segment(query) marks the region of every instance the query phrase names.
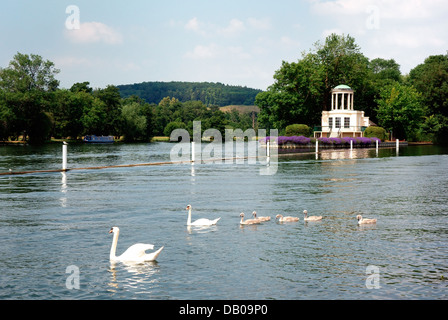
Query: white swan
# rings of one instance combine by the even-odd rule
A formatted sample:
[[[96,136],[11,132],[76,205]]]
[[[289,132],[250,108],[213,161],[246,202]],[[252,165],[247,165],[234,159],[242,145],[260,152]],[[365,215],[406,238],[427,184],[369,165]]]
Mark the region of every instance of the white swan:
[[[257,215],[256,211],[253,211],[252,215],[254,216],[254,219],[260,220],[262,222],[266,221],[270,221],[271,219],[271,217],[270,216],[266,216],[258,217],[257,219]]]
[[[299,221],[299,218],[298,217],[294,217],[288,216],[284,217],[280,214],[277,214],[275,218],[279,220],[279,222],[294,222]]]
[[[361,215],[357,215],[358,225],[365,224],[372,224],[377,222],[377,219],[364,219]]]
[[[322,216],[310,216],[308,217],[307,213],[308,214],[307,210],[304,210],[303,212],[305,216],[304,219],[304,221],[318,221],[322,220]]]
[[[188,210],[187,226],[209,226],[217,224],[217,222],[222,218],[216,218],[218,219],[211,220],[204,218],[199,219],[193,222],[191,222],[191,205],[187,205],[186,210]]]
[[[114,233],[112,244],[110,252],[110,261],[133,262],[137,262],[154,261],[160,254],[164,247],[162,247],[156,251],[152,253],[148,254],[144,251],[153,249],[155,247],[151,244],[145,244],[139,243],[135,244],[130,247],[121,255],[117,257],[116,255],[116,251],[119,234],[119,227],[112,227],[109,233]]]
[[[243,212],[241,213],[240,214],[241,219],[240,224],[243,225],[247,225],[260,224],[261,222],[260,220],[256,219],[249,219],[245,221],[244,220],[244,214]]]

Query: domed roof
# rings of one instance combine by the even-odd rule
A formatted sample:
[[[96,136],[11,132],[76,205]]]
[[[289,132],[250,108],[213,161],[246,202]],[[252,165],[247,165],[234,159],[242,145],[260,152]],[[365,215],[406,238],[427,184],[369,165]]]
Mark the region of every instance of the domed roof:
[[[341,84],[337,86],[333,89],[340,89],[353,90],[347,85]]]

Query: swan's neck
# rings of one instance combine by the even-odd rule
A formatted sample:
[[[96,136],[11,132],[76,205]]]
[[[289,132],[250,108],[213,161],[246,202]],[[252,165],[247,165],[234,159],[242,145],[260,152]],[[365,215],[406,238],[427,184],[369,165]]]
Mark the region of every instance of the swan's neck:
[[[119,234],[119,231],[115,232],[114,232],[112,244],[110,252],[110,260],[116,260],[116,251]]]
[[[191,225],[191,207],[190,207],[188,212],[187,225]]]
[[[243,221],[244,217],[241,217],[241,219],[240,223],[243,224]]]

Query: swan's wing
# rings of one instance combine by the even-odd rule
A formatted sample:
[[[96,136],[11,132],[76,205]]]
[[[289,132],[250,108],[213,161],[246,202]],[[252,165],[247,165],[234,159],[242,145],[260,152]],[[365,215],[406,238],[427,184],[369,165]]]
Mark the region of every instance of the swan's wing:
[[[204,218],[202,218],[197,220],[190,224],[194,226],[209,225],[213,223],[211,220]]]
[[[128,248],[120,257],[121,258],[139,258],[145,255],[146,255],[146,250],[152,250],[154,247],[154,245],[150,244],[137,243]]]

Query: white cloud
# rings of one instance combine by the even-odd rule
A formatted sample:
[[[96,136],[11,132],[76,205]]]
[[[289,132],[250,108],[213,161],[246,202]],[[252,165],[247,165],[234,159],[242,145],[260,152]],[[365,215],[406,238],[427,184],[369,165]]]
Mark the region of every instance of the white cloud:
[[[230,59],[245,60],[251,58],[251,54],[245,51],[243,47],[239,46],[227,46],[217,45],[216,43],[212,43],[206,46],[202,45],[196,45],[192,51],[187,52],[184,56],[185,58],[194,59],[218,59],[222,61]]]
[[[66,30],[66,35],[72,41],[76,43],[93,43],[102,42],[108,44],[121,44],[123,40],[122,35],[111,27],[99,22],[86,22],[80,24],[80,29]]]
[[[243,22],[237,19],[231,19],[228,26],[219,30],[219,33],[225,36],[234,36],[239,34],[245,30],[246,28]]]
[[[448,16],[448,2],[443,0],[398,0],[394,1],[380,0],[338,0],[334,1],[318,0],[310,0],[310,11],[318,17],[323,17],[322,28],[322,33],[323,38],[333,32],[340,34],[344,33],[354,36],[362,51],[366,56],[372,59],[377,57],[394,58],[402,67],[402,72],[406,73],[418,63],[422,63],[429,55],[445,53],[448,42],[448,26],[446,17]]]
[[[280,43],[284,46],[289,48],[293,48],[300,47],[300,42],[292,39],[290,37],[286,36],[282,36],[280,40]]]
[[[270,30],[272,27],[270,19],[266,18],[262,19],[259,19],[251,17],[247,19],[247,24],[252,28],[258,30]]]
[[[208,59],[213,58],[217,56],[219,52],[218,48],[216,44],[213,43],[208,46],[198,45],[192,50],[194,51],[190,51],[185,54],[185,57],[192,59]]]

